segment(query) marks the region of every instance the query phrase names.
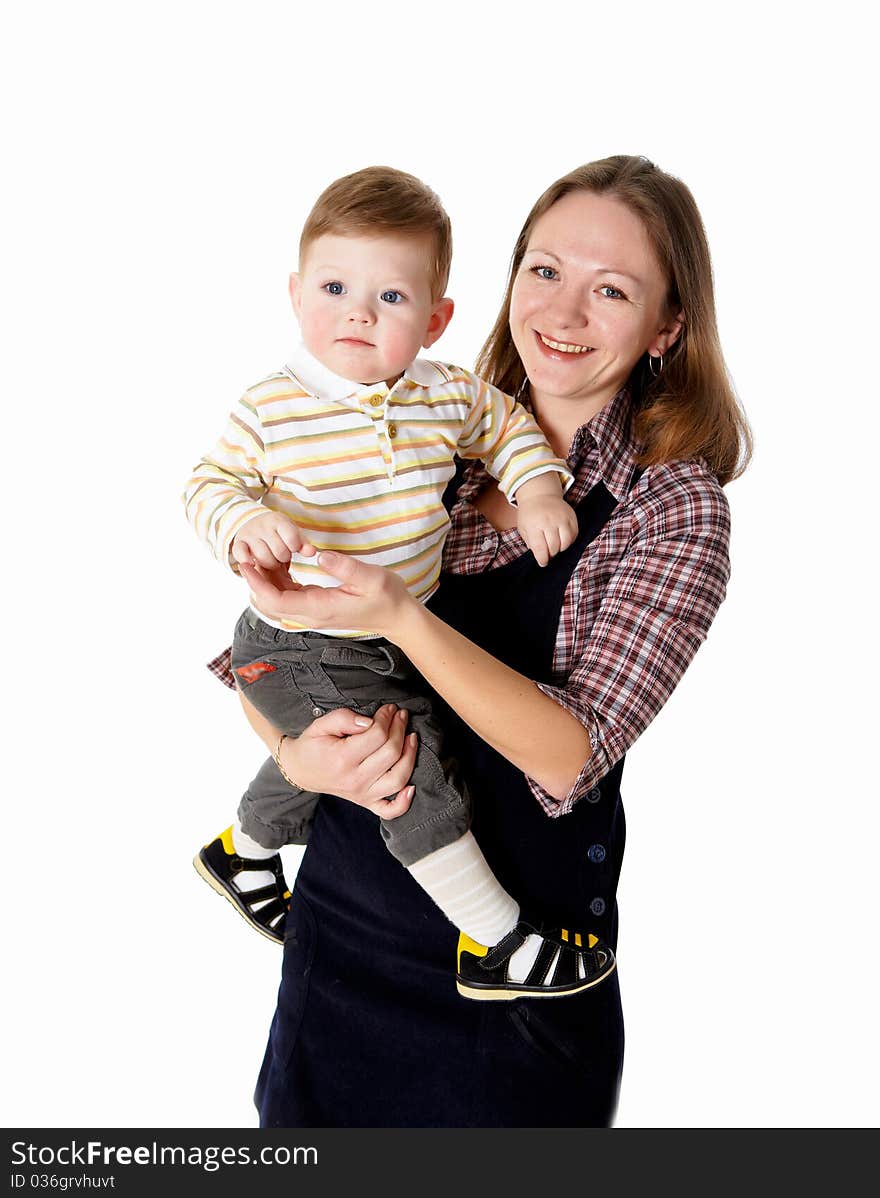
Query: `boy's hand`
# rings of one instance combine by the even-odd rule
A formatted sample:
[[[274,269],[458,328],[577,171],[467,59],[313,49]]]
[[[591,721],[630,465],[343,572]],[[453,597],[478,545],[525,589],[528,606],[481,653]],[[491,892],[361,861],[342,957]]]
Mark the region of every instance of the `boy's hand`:
[[[578,523],[574,509],[559,496],[543,495],[526,500],[517,496],[517,529],[540,566],[545,566],[552,557],[572,544],[578,534]]]
[[[276,512],[268,511],[248,521],[236,535],[231,545],[231,557],[236,563],[261,566],[268,569],[286,565],[291,561],[292,554],[296,552],[308,557],[313,556],[316,550],[304,537],[296,525],[286,516]]]

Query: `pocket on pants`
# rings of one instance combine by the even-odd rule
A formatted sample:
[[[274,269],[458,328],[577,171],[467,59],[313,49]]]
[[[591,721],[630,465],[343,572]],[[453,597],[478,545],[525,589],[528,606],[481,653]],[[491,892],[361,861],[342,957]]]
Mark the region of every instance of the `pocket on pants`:
[[[321,663],[326,666],[343,669],[350,668],[358,671],[365,670],[380,676],[384,676],[395,672],[398,668],[398,664],[390,650],[384,643],[373,641],[361,642],[353,639],[351,644],[337,642],[327,646],[321,654]]]
[[[620,1072],[623,1053],[623,1028],[618,985],[615,974],[591,989],[568,998],[517,1001],[509,1009],[508,1016],[520,1038],[536,1056],[562,1071],[587,1077],[594,1076],[609,1077]]]
[[[353,642],[349,644],[335,643],[327,646],[321,654],[320,664],[316,668],[341,697],[341,704],[371,716],[381,704],[392,702],[409,709],[426,710],[427,704],[423,697],[425,685],[414,672],[407,659],[394,648],[382,642]]]
[[[262,715],[287,735],[299,735],[314,720],[313,705],[305,685],[308,680],[308,674],[294,662],[276,657],[270,653],[249,661],[233,660],[232,672],[242,693]]]

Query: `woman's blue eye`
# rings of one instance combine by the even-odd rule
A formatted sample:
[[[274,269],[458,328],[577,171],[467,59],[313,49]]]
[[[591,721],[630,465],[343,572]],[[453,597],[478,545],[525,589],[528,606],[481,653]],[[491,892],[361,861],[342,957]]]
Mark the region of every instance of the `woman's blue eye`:
[[[542,279],[551,280],[557,277],[557,272],[553,267],[539,265],[531,268],[533,273]]]
[[[391,304],[398,304],[404,300],[403,294],[396,290],[387,290],[382,292],[380,297],[382,301]]]
[[[624,299],[626,298],[620,290],[611,285],[602,285],[599,289],[600,293],[605,294],[607,298],[619,298]],[[614,293],[612,294],[606,294],[608,293]]]
[[[344,287],[339,281],[333,281],[327,284],[326,284],[324,289],[330,294],[336,296],[342,295],[344,292]]]

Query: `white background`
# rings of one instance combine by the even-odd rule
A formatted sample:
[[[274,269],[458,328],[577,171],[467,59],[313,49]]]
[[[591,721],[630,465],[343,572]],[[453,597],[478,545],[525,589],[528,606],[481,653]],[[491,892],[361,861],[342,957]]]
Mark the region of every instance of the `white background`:
[[[689,184],[703,213],[714,255],[722,344],[757,437],[753,468],[728,489],[734,524],[732,586],[714,628],[678,692],[630,755],[624,783],[630,835],[621,886],[620,968],[629,1037],[618,1127],[876,1126],[877,790],[874,773],[874,490],[878,388],[874,65],[858,4],[547,4],[275,3],[33,3],[6,19],[0,42],[4,135],[2,302],[4,442],[4,913],[4,1124],[22,1127],[255,1127],[251,1096],[274,1003],[281,953],[247,929],[191,870],[192,852],[225,825],[262,753],[231,697],[201,665],[227,642],[244,593],[193,539],[178,499],[185,479],[242,390],[283,361],[296,333],[285,292],[303,216],[329,180],[370,163],[390,163],[421,176],[438,190],[454,220],[456,317],[437,354],[470,365],[500,303],[513,240],[535,196],[574,165],[615,152],[644,153]]]

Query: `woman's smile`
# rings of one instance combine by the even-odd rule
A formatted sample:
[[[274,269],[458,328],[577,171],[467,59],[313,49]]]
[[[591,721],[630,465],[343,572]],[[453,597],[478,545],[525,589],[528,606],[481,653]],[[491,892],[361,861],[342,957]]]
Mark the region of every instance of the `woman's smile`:
[[[579,355],[592,352],[594,347],[576,343],[555,340],[548,337],[544,334],[536,331],[536,336],[544,347],[557,353],[569,355]]]

